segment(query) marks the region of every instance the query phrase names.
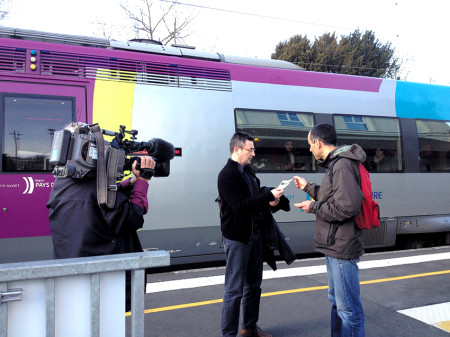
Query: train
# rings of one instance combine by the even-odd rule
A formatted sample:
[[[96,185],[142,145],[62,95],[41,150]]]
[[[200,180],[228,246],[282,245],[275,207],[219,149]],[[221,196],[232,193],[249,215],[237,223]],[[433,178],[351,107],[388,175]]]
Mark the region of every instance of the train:
[[[385,79],[305,71],[301,67],[285,61],[242,57],[173,46],[164,46],[153,41],[111,41],[97,38],[0,27],[0,133],[1,164],[0,182],[0,263],[52,259],[52,245],[46,205],[54,180],[49,160],[53,134],[71,122],[99,123],[102,129],[118,131],[120,124],[138,131],[138,140],[161,138],[173,144],[178,154],[171,160],[170,177],[152,178],[148,191],[149,209],[144,226],[138,233],[144,250],[164,250],[170,253],[172,266],[224,261],[217,195],[217,176],[229,157],[229,139],[239,129],[255,137],[256,156],[251,163],[263,186],[274,187],[298,174],[320,184],[325,170],[318,166],[309,149],[307,133],[317,123],[333,124],[337,130],[339,144],[359,144],[367,153],[366,166],[370,172],[374,199],[380,204],[381,223],[379,228],[363,231],[367,249],[388,249],[402,243],[417,246],[430,239],[435,244],[450,244],[450,87]],[[290,183],[284,190],[291,204],[291,212],[275,212],[274,216],[294,252],[299,255],[313,253],[314,215],[297,210],[292,204],[310,197]],[[78,214],[79,222],[83,221],[83,214]]]

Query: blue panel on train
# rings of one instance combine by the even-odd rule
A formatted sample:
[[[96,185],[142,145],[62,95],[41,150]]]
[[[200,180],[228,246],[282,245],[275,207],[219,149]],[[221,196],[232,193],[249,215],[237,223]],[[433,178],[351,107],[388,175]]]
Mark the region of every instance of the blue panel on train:
[[[446,86],[422,84],[421,83],[401,82],[397,82],[396,95],[396,109],[397,117],[404,118],[418,118],[425,119],[448,120],[450,119],[450,87]]]

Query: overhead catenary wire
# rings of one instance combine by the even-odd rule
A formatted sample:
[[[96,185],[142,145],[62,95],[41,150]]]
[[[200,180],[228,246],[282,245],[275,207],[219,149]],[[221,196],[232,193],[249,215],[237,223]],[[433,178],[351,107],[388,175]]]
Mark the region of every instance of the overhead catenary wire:
[[[172,0],[160,0],[161,2],[172,3],[172,4],[188,6],[203,9],[218,11],[234,14],[236,14],[256,17],[281,21],[288,22],[300,23],[310,25],[343,29],[354,29],[349,27],[337,26],[326,24],[310,22],[301,20],[286,18],[277,17],[265,15],[246,12],[239,11],[220,8],[211,7],[202,5],[194,4]]]

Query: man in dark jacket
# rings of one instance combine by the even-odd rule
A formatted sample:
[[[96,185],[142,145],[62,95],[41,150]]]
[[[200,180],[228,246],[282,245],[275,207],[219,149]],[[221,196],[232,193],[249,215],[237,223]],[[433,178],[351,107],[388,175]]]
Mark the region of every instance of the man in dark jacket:
[[[221,224],[226,262],[225,287],[221,322],[222,336],[236,336],[239,328],[240,307],[242,302],[243,318],[241,336],[258,336],[271,337],[271,335],[263,332],[257,325],[259,317],[259,311],[263,265],[263,245],[260,227],[264,220],[263,211],[265,207],[276,206],[284,192],[282,189],[265,190],[260,188],[260,182],[250,166],[251,161],[255,154],[255,150],[253,142],[254,138],[243,132],[237,132],[232,137],[230,143],[231,158],[218,175],[218,189],[221,202]]]
[[[365,336],[364,314],[360,296],[359,271],[357,264],[359,258],[364,252],[362,231],[354,224],[354,218],[360,211],[363,196],[360,186],[360,177],[358,163],[366,160],[366,154],[359,145],[343,146],[337,147],[337,135],[333,126],[325,124],[318,124],[311,129],[308,136],[310,149],[318,163],[328,169],[320,186],[313,183],[308,183],[304,178],[295,177],[296,186],[310,195],[315,201],[308,200],[294,205],[297,207],[316,216],[316,229],[314,239],[314,246],[317,251],[325,254],[329,284],[328,297],[332,303],[331,316],[331,336]],[[333,166],[333,182],[331,185],[328,167],[338,157],[342,158]]]
[[[135,161],[132,166],[133,177],[123,181],[119,184],[114,208],[99,207],[97,199],[97,179],[87,176],[81,179],[67,178],[60,178],[56,179],[52,188],[47,206],[49,210],[49,218],[51,233],[54,249],[54,258],[71,258],[137,252],[141,252],[142,248],[136,231],[142,227],[144,222],[143,216],[148,212],[148,205],[147,195],[148,187],[148,179],[141,177]],[[150,156],[142,156],[141,161],[141,168],[154,168],[156,163]],[[129,310],[131,301],[129,292],[130,276],[128,272],[127,277],[127,297],[126,310]]]

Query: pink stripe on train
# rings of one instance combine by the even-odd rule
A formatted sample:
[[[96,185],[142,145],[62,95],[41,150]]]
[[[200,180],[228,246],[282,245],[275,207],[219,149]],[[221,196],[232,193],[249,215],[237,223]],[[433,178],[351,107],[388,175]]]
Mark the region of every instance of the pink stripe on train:
[[[383,80],[379,78],[373,78],[334,74],[313,72],[296,70],[290,70],[266,68],[238,65],[231,65],[230,67],[232,80],[248,82],[264,83],[286,85],[345,90],[363,91],[372,92],[379,92],[380,87]]]

